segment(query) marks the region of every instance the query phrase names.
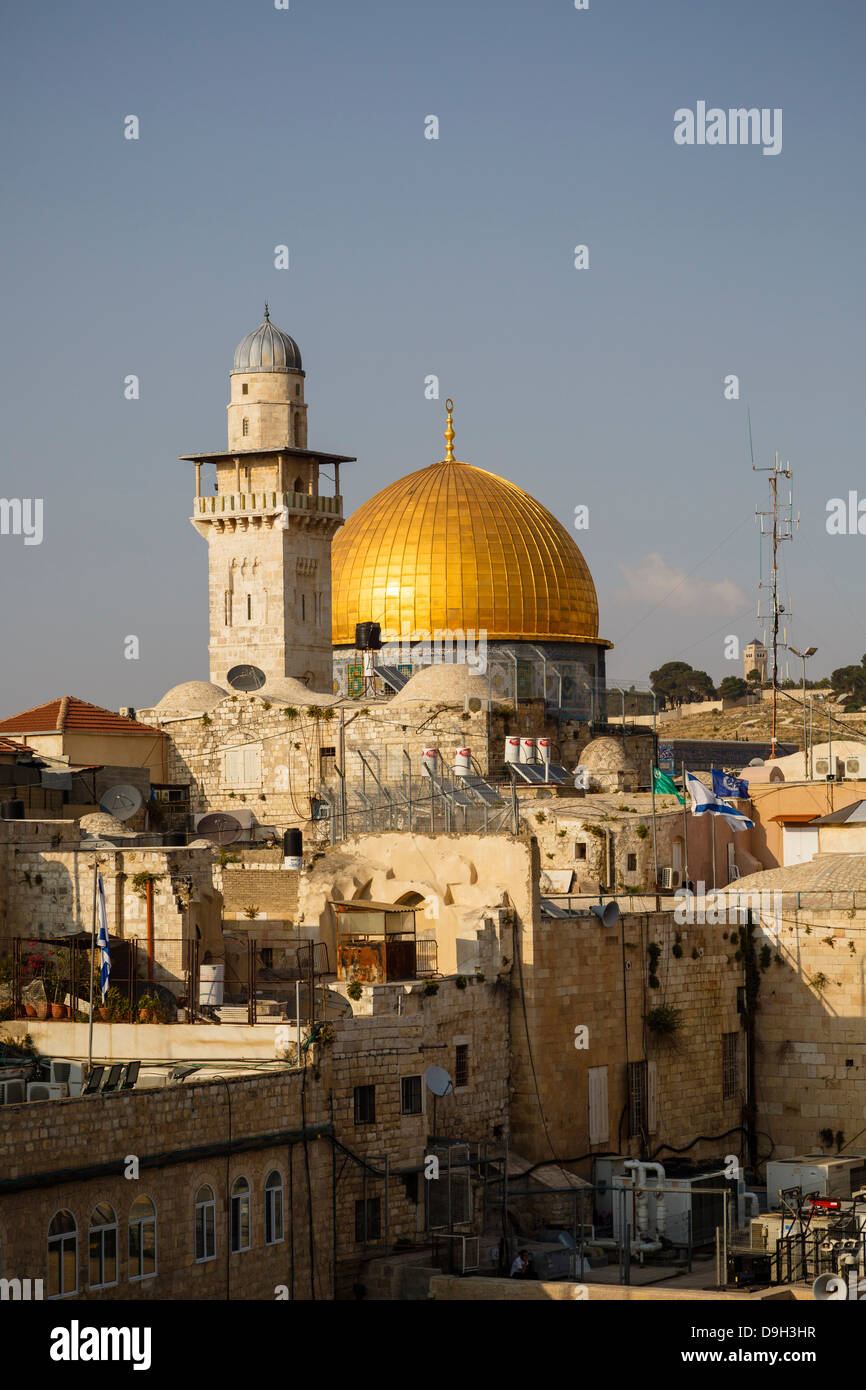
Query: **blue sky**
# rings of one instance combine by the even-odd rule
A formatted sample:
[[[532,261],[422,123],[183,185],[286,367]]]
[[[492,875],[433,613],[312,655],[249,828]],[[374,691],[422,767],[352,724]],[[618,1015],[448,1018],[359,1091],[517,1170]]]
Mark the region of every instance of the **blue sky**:
[[[726,635],[754,636],[759,549],[753,509],[766,504],[766,478],[749,470],[745,404],[750,404],[757,461],[790,458],[802,527],[784,555],[795,645],[818,644],[820,671],[859,659],[866,648],[861,592],[866,536],[828,536],[826,502],[866,484],[863,466],[864,211],[861,80],[866,20],[861,4],[737,0],[722,7],[670,0],[515,3],[292,0],[287,12],[264,0],[159,3],[44,5],[7,14],[2,58],[4,327],[0,347],[4,435],[0,496],[44,498],[44,543],[0,535],[2,703],[5,714],[65,692],[101,703],[147,705],[179,680],[207,677],[206,547],[189,525],[192,473],[177,454],[222,447],[233,347],[261,319],[263,302],[303,349],[311,442],[358,458],[343,481],[347,507],[442,455],[443,404],[423,397],[428,373],[455,399],[456,455],[524,485],[570,527],[577,504],[590,507],[590,530],[576,535],[595,577],[614,676],[641,679],[665,659],[684,658],[720,677],[742,669],[722,657]],[[758,147],[677,147],[673,111],[697,104],[783,108],[783,152],[766,158]],[[140,376],[141,400],[124,401],[123,378]],[[289,244],[291,270],[274,269],[273,247]],[[139,115],[141,139],[123,140],[125,115]],[[740,401],[723,399],[726,374],[740,376]],[[573,247],[589,245],[590,269],[574,270]],[[140,660],[124,659],[126,635],[140,637]],[[439,141],[424,140],[427,114],[440,119]]]

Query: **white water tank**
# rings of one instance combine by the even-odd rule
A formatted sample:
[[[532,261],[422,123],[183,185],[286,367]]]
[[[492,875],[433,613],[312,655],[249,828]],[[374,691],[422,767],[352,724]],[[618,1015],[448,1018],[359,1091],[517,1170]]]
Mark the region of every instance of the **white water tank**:
[[[471,771],[471,752],[469,747],[464,747],[455,751],[454,758],[454,776],[468,776]]]
[[[539,738],[537,744],[539,755],[542,762],[550,763],[551,759],[551,740],[548,738]]]
[[[505,764],[513,764],[520,761],[520,741],[519,737],[513,736],[507,736],[505,743]]]
[[[439,751],[437,748],[430,748],[422,750],[422,773],[428,777],[431,773],[435,775],[438,771]]]
[[[536,762],[536,741],[535,737],[525,736],[520,738],[520,762],[526,764]]]
[[[225,966],[223,962],[203,964],[200,966],[199,1005],[222,1006],[224,998],[224,976]]]

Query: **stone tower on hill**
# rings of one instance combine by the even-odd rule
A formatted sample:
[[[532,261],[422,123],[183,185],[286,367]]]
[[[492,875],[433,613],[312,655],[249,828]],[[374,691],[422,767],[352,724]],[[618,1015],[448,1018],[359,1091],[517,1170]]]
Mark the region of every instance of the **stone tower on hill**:
[[[181,456],[195,464],[196,491],[192,524],[209,543],[210,681],[225,686],[228,672],[236,665],[258,666],[269,682],[292,676],[323,692],[333,689],[331,595],[331,543],[343,520],[339,467],[353,458],[309,449],[301,353],[295,341],[271,323],[266,305],[264,322],[238,345],[230,378],[227,451]],[[319,492],[322,466],[332,474],[333,494]],[[216,469],[203,486],[202,467],[210,465]]]

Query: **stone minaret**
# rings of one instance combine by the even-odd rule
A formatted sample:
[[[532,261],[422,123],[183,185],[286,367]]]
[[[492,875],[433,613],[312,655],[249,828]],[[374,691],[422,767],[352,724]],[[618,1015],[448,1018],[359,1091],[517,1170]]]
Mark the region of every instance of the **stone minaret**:
[[[210,681],[223,686],[232,666],[250,664],[259,667],[270,682],[290,676],[304,681],[312,690],[333,690],[331,611],[331,542],[343,519],[339,480],[339,465],[354,459],[308,449],[304,373],[298,345],[271,324],[266,305],[264,322],[237,346],[230,381],[227,452],[181,456],[196,464],[196,500],[192,523],[209,544]],[[320,493],[320,470],[323,466],[331,475],[332,493]],[[203,484],[202,466],[212,464],[217,472]]]

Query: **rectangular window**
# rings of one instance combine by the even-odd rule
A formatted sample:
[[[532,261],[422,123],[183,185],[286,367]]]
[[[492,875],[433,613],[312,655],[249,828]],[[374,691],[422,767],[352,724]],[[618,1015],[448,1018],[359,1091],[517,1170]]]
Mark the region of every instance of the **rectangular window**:
[[[458,1044],[455,1050],[455,1077],[454,1084],[456,1089],[468,1086],[469,1082],[469,1066],[468,1057],[469,1049],[467,1044]]]
[[[215,1258],[215,1202],[211,1200],[195,1204],[195,1262],[207,1261]]]
[[[639,1137],[648,1131],[647,1086],[647,1061],[636,1061],[628,1064],[628,1105],[629,1137]]]
[[[381,1233],[381,1202],[379,1197],[365,1200],[355,1200],[355,1242],[365,1244],[379,1240]]]
[[[250,1249],[250,1197],[248,1192],[238,1193],[231,1196],[231,1250],[233,1254]]]
[[[323,746],[320,750],[320,776],[321,780],[326,780],[333,774],[336,756],[336,748],[333,746]]]
[[[576,842],[574,848],[574,857],[578,860],[585,860],[587,856],[587,847],[585,842]]]
[[[265,1243],[269,1245],[280,1243],[284,1240],[283,1191],[282,1185],[274,1185],[266,1189],[265,1196]]]
[[[363,1085],[354,1087],[354,1121],[355,1125],[375,1123],[375,1085]]]
[[[737,1096],[739,1089],[739,1034],[735,1032],[722,1034],[722,1093],[723,1099],[732,1099]]]
[[[117,1226],[112,1226],[90,1228],[89,1237],[89,1285],[91,1289],[115,1285],[117,1281]]]
[[[305,611],[306,606],[305,601],[305,596],[302,592],[301,597],[301,620],[305,621],[306,616]]]
[[[129,1277],[130,1281],[142,1280],[156,1275],[156,1223],[154,1218],[130,1221],[128,1236],[128,1249]]]
[[[420,1074],[402,1078],[401,1083],[401,1109],[403,1115],[417,1115],[422,1113],[422,1079]]]
[[[635,871],[637,868],[637,855],[634,853],[627,853],[627,871]]]

